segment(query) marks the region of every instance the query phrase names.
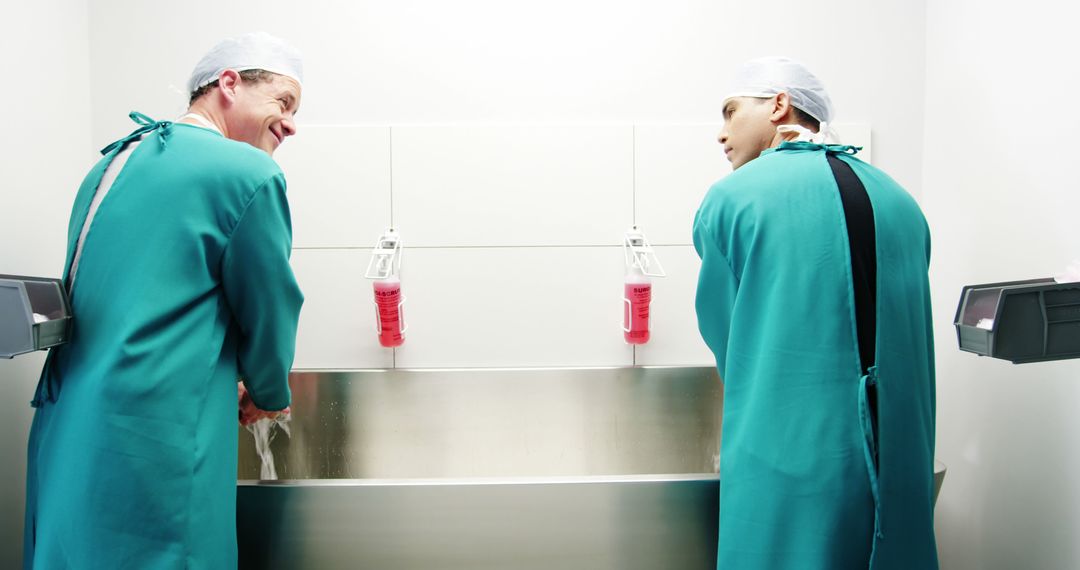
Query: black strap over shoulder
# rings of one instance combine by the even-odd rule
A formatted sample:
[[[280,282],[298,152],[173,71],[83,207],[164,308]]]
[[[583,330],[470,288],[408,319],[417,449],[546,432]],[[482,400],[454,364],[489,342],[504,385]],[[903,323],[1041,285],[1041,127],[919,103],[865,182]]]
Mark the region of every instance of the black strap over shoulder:
[[[864,375],[875,363],[876,339],[876,279],[877,269],[875,229],[873,208],[865,187],[850,165],[831,153],[826,153],[827,159],[838,186],[845,216],[851,260],[859,354]]]

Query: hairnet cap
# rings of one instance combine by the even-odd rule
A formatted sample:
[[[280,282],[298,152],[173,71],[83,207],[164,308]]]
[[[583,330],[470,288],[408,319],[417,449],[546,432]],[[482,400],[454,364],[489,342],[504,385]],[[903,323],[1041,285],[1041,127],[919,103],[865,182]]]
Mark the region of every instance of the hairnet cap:
[[[820,122],[831,123],[833,112],[831,101],[821,81],[799,62],[783,57],[765,57],[752,60],[740,67],[736,74],[733,89],[724,101],[737,97],[772,97],[782,92],[787,93],[793,106],[801,110]]]
[[[223,71],[229,69],[240,71],[260,69],[289,77],[302,84],[302,58],[300,52],[282,40],[265,32],[256,32],[224,40],[213,47],[196,65],[188,81],[188,91],[192,92],[218,79]]]

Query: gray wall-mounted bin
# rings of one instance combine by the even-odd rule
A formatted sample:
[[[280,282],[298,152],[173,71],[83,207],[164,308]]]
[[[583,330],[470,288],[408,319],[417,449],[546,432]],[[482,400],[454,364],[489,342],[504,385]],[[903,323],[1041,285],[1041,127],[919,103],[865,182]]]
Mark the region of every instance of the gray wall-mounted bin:
[[[1057,283],[1051,278],[966,286],[963,290],[954,322],[961,350],[1020,363],[1076,358],[1080,358],[1080,283]]]
[[[57,279],[20,276],[0,275],[0,357],[11,358],[17,355],[47,348],[64,343],[68,339],[72,317],[69,303],[62,281]]]

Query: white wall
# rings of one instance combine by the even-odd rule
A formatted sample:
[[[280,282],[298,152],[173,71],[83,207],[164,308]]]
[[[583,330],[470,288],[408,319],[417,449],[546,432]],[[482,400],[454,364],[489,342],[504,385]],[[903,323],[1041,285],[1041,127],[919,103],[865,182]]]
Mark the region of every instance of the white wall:
[[[182,87],[193,64],[214,42],[227,35],[263,28],[288,39],[306,54],[306,79],[301,124],[405,125],[410,124],[579,124],[714,123],[720,120],[719,100],[736,64],[755,56],[783,53],[802,60],[819,74],[832,93],[840,121],[873,124],[876,134],[875,161],[917,195],[921,182],[921,121],[924,77],[925,8],[922,2],[841,0],[815,3],[781,0],[764,9],[750,2],[699,0],[668,2],[600,0],[559,0],[524,2],[491,0],[311,1],[302,6],[286,0],[219,2],[196,0],[177,6],[175,14],[163,14],[161,4],[134,0],[94,1],[90,14],[91,57],[96,83],[93,99],[95,145],[130,131],[127,113],[133,109],[164,117],[179,113],[182,97],[170,91],[170,85]]]
[[[1080,363],[1076,361],[1019,365],[958,352],[951,322],[962,285],[1051,276],[1080,255],[1080,186],[1077,181],[1075,141],[1080,128],[1075,99],[1080,86],[1074,25],[1079,15],[1075,4],[1037,0],[1020,6],[961,0],[928,3],[926,129],[924,164],[924,200],[934,237],[932,277],[936,319],[938,378],[938,457],[950,466],[937,510],[937,527],[944,568],[1013,569],[1019,568],[1068,569],[1080,567]]]
[[[83,0],[9,3],[2,9],[5,25],[0,38],[0,53],[5,54],[0,65],[4,85],[0,92],[0,108],[4,109],[3,132],[0,138],[0,167],[4,180],[0,195],[0,274],[58,275],[63,268],[68,206],[87,168],[94,159],[90,137],[89,72],[86,4]],[[0,361],[0,481],[0,568],[17,568],[21,564],[26,445],[32,412],[29,406],[44,353]]]
[[[297,368],[420,368],[542,366],[711,365],[714,359],[698,335],[693,305],[699,264],[691,248],[690,223],[704,188],[730,171],[715,140],[716,125],[656,125],[647,126],[410,126],[402,127],[308,126],[276,156],[289,177],[294,226],[294,267],[306,295],[297,342]],[[371,287],[363,278],[370,247],[391,218],[405,245],[402,279],[408,328],[406,346],[390,352],[375,343]],[[668,276],[654,283],[653,341],[635,349],[622,342],[623,231],[636,222],[652,240]],[[859,135],[858,125],[847,125],[845,132]]]

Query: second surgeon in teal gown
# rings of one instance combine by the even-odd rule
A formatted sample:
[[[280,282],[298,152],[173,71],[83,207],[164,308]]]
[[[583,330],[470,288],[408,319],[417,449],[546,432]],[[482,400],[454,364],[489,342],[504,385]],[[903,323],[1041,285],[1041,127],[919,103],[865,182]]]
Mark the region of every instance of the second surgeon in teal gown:
[[[714,354],[724,384],[718,569],[761,570],[934,570],[937,566],[932,507],[934,436],[934,368],[928,271],[930,240],[927,225],[915,201],[887,175],[854,156],[855,149],[808,140],[793,142],[805,128],[777,129],[782,123],[812,122],[795,113],[789,86],[779,85],[771,98],[768,93],[736,96],[725,102],[725,129],[720,138],[737,170],[711,187],[694,221],[694,244],[702,260],[696,302],[700,332]],[[838,184],[827,158],[831,155],[846,164],[861,181],[872,205],[876,248],[877,289],[875,358],[872,367],[860,360],[850,246]],[[784,74],[771,67],[765,75],[774,80]],[[876,385],[876,405],[867,388]],[[764,66],[787,64],[768,60]]]

